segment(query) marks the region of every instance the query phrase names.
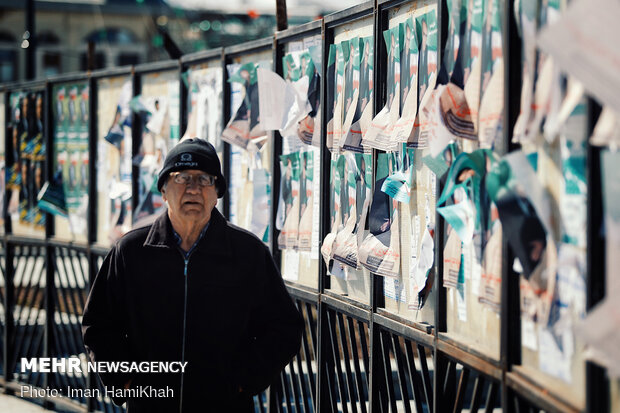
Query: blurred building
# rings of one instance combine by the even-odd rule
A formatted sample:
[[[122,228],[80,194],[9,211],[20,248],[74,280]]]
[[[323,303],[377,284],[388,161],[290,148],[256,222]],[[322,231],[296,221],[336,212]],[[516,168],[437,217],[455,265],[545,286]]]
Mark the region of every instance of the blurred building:
[[[36,78],[63,73],[86,70],[88,66],[88,42],[93,41],[95,45],[94,66],[98,68],[121,66],[168,59],[175,50],[185,53],[240,43],[249,40],[270,36],[275,30],[275,0],[264,1],[260,0],[230,0],[225,2],[180,0],[35,0],[35,32],[33,37],[25,31],[26,9],[25,1],[0,0],[0,83],[25,79],[26,49],[35,43]],[[332,10],[312,0],[302,2],[288,0],[289,25],[301,24],[312,20]],[[332,5],[332,9],[345,7],[341,4]]]

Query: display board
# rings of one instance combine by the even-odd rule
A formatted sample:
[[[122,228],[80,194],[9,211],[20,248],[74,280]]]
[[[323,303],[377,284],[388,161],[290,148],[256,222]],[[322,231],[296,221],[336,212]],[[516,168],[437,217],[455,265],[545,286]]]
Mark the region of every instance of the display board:
[[[188,89],[187,98],[187,110],[186,129],[183,133],[182,139],[196,137],[207,140],[215,147],[221,163],[223,163],[223,142],[221,138],[222,129],[223,93],[223,72],[221,60],[209,60],[209,61],[191,66],[183,73],[182,78]],[[216,206],[221,212],[223,208],[223,201],[220,197]]]
[[[360,257],[362,245],[365,239],[371,236],[367,224],[371,199],[372,177],[372,149],[362,146],[362,138],[372,116],[374,48],[373,35],[373,19],[368,17],[334,28],[334,43],[329,46],[326,78],[327,132],[326,141],[330,156],[330,188],[329,233],[322,242],[321,252],[330,276],[330,291],[370,304],[371,273],[369,268],[363,266]]]
[[[437,179],[435,172],[422,161],[429,153],[427,136],[430,125],[418,110],[436,84],[437,68],[437,3],[428,1],[413,5],[406,5],[390,9],[388,15],[388,27],[381,35],[387,51],[386,82],[386,98],[383,106],[373,120],[370,136],[365,137],[375,148],[387,151],[378,157],[375,193],[383,192],[391,204],[393,220],[391,227],[392,236],[398,240],[400,268],[397,273],[383,277],[385,309],[415,322],[434,325],[435,289],[435,227]],[[382,155],[387,161],[381,162]]]
[[[37,195],[44,184],[43,179],[46,165],[45,160],[46,152],[44,131],[45,113],[43,106],[45,92],[36,90],[18,90],[9,93],[9,117],[7,121],[6,146],[7,150],[5,171],[7,216],[10,216],[13,234],[28,236],[43,237],[45,233],[45,214],[37,207]]]
[[[234,58],[227,66],[230,89],[231,117],[222,134],[222,140],[231,144],[229,193],[230,207],[230,221],[234,224],[249,230],[266,244],[270,242],[271,191],[272,163],[272,139],[270,133],[265,132],[259,121],[258,89],[256,72],[259,67],[272,70],[272,52],[268,50],[263,52],[246,54]]]
[[[282,138],[282,153],[280,157],[280,191],[276,217],[276,227],[279,231],[278,246],[281,251],[281,266],[283,278],[315,289],[318,288],[319,256],[319,241],[320,179],[321,175],[320,148],[320,94],[322,55],[322,40],[320,35],[312,35],[297,41],[293,41],[285,44],[282,76],[289,87],[294,88],[303,104],[304,109],[297,112],[291,108],[280,130]]]
[[[139,166],[139,190],[137,196],[137,207],[133,214],[133,223],[134,227],[144,226],[152,222],[165,208],[162,196],[157,187],[157,179],[168,151],[180,140],[180,127],[179,123],[180,115],[180,77],[177,71],[167,71],[158,73],[150,73],[141,76],[141,93],[132,100],[132,108],[139,116],[141,135],[140,149],[133,162]]]
[[[502,3],[496,0],[480,0],[468,1],[452,0],[447,3],[449,14],[448,40],[443,53],[443,67],[450,78],[439,97],[441,111],[445,124],[455,143],[449,158],[454,160],[445,181],[446,190],[456,185],[461,187],[445,194],[445,203],[439,210],[446,221],[443,256],[444,285],[447,289],[447,335],[486,356],[500,360],[500,309],[502,266],[502,229],[495,204],[489,201],[488,191],[484,183],[492,166],[503,153],[503,111],[504,65],[503,52]],[[447,105],[447,100],[456,95],[456,102]],[[466,105],[467,111],[459,106]]]
[[[109,78],[97,79],[97,169],[97,243],[104,245],[110,245],[116,242],[120,237],[131,229],[132,219],[132,116],[130,104],[133,97],[133,87],[131,75]]]
[[[86,242],[87,237],[88,188],[89,182],[88,168],[89,160],[89,105],[90,93],[87,80],[78,82],[55,85],[53,89],[54,106],[53,110],[54,116],[53,122],[54,140],[54,181],[61,184],[66,204],[66,216],[55,214],[55,234],[58,238]]]

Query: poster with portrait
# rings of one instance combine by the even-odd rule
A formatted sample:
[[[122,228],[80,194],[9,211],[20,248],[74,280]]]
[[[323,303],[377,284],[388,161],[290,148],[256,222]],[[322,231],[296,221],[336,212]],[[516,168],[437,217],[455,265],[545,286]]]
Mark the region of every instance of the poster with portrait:
[[[342,176],[346,176],[346,188],[340,181],[340,203],[346,203],[346,208],[342,209],[344,222],[342,228],[337,231],[333,247],[333,258],[340,263],[353,269],[362,269],[358,257],[360,247],[364,239],[368,236],[367,223],[372,181],[372,154],[345,153],[345,171],[341,171]]]
[[[311,110],[298,124],[297,132],[300,139],[303,143],[317,147],[320,147],[320,127],[314,127],[320,124],[317,120],[320,120],[320,87],[321,77],[319,73],[320,63],[320,52],[318,57],[316,52],[319,47],[315,46],[311,46],[307,51],[303,52],[300,58],[301,62],[301,74],[309,77],[309,82],[307,96],[307,100],[310,104]]]
[[[461,43],[461,35],[464,31],[467,20],[467,8],[468,0],[448,0],[447,4],[449,20],[449,24],[446,45],[444,51],[442,64],[446,72],[447,79],[450,79],[455,71],[458,72],[462,69],[460,60],[457,68],[457,61]]]
[[[399,142],[406,142],[412,134],[415,125],[418,103],[418,60],[419,56],[418,49],[418,42],[415,25],[415,21],[413,17],[409,17],[405,22],[400,24],[401,32],[403,36],[403,47],[401,50],[401,69],[402,77],[400,92],[400,104],[401,102],[400,116],[394,128],[393,136],[395,141]]]
[[[484,25],[482,31],[480,102],[479,115],[478,139],[482,148],[494,148],[496,141],[502,137],[502,121],[504,94],[504,70],[500,0],[485,0]]]
[[[336,154],[332,153],[330,173],[330,193],[333,195],[330,198],[330,233],[325,236],[321,248],[321,255],[322,255],[328,270],[328,274],[343,279],[347,279],[348,273],[345,268],[345,265],[334,259],[335,242],[338,233],[344,229],[344,225],[348,220],[350,211],[349,208],[347,177],[348,179],[346,158],[344,154]]]
[[[97,163],[98,221],[97,242],[103,245],[109,245],[115,243],[120,237],[131,229],[132,219],[132,115],[130,104],[133,94],[132,82],[129,77],[124,76],[116,78],[104,78],[99,80],[97,87],[98,128],[97,135],[98,155]]]
[[[5,173],[7,196],[7,213],[11,218],[14,233],[22,235],[44,235],[45,215],[38,207],[37,196],[43,185],[46,152],[44,132],[44,93],[40,91],[33,91],[26,90],[9,93],[9,114],[6,143],[7,147]]]
[[[77,238],[85,240],[87,227],[88,191],[88,153],[89,91],[86,81],[76,84],[59,85],[54,88],[54,95],[56,99],[56,106],[54,104],[55,156],[54,176],[61,176],[63,190],[65,198],[68,217],[68,221],[62,217],[56,217],[55,231],[57,236],[70,239]]]
[[[366,133],[363,137],[362,145],[386,151],[396,149],[397,142],[391,136],[400,114],[400,77],[401,67],[400,63],[401,47],[401,27],[398,25],[383,32],[383,37],[386,45],[387,51],[386,100],[385,105],[377,115],[373,119]]]
[[[437,66],[437,24],[436,9],[433,8],[415,19],[418,44],[418,89],[417,93],[418,103],[417,119],[414,128],[407,141],[407,147],[412,148],[425,148],[428,144],[428,136],[431,125],[431,119],[424,110],[426,106],[432,104],[433,99],[431,98],[432,92],[435,88],[438,67]]]
[[[208,141],[215,147],[217,152],[221,154],[223,147],[221,139],[222,127],[223,78],[222,69],[219,65],[216,67],[204,67],[200,66],[194,67],[187,71],[188,97],[188,110],[187,129],[183,135],[182,139],[197,137]]]
[[[357,114],[358,104],[360,96],[360,70],[361,56],[360,41],[358,37],[348,40],[348,45],[342,50],[347,57],[344,72],[344,105],[342,135],[340,142],[340,147],[346,149],[354,151],[363,152],[363,148],[361,145],[361,138],[359,142],[350,140],[353,136],[351,133],[351,126]],[[360,139],[362,135],[357,135]]]
[[[239,83],[242,87],[242,98],[240,106],[237,109],[222,133],[222,140],[228,143],[239,146],[242,149],[247,149],[250,144],[259,150],[266,141],[266,134],[260,125],[259,98],[257,75],[256,70],[258,66],[256,63],[250,62],[241,65],[237,71],[228,78],[229,83]]]
[[[161,194],[157,188],[157,179],[167,153],[179,140],[180,135],[179,114],[180,102],[178,73],[173,72],[160,73],[145,75],[142,80],[142,86],[141,95],[132,100],[133,105],[132,109],[137,112],[140,123],[141,133],[140,151],[133,161],[140,169],[138,180],[139,184],[138,205],[133,215],[134,227],[146,225],[155,219],[165,207]]]
[[[521,101],[520,112],[513,130],[513,142],[522,142],[527,141],[529,136],[532,136],[531,130],[532,124],[535,114],[532,107],[534,103],[534,88],[536,72],[536,35],[538,24],[538,16],[539,0],[524,0],[519,2],[518,7],[515,7],[515,17],[522,40],[521,70],[522,70],[521,78],[522,82],[520,103]]]
[[[297,248],[301,201],[300,190],[300,161],[302,157],[300,152],[295,152],[280,156],[281,180],[280,185],[280,204],[282,207],[279,212],[277,221],[282,223],[280,233],[278,237],[278,247],[281,249],[295,249]]]
[[[347,125],[350,123],[344,139],[343,146],[344,149],[359,153],[369,152],[370,148],[365,149],[362,143],[362,139],[368,129],[372,120],[372,104],[373,88],[373,61],[374,57],[373,46],[373,40],[371,36],[368,37],[355,38],[350,41],[351,47],[354,51],[353,71],[352,81],[357,85],[350,88],[350,94],[352,99],[357,89],[357,98],[354,112],[348,111],[347,116],[348,120]],[[353,79],[359,79],[358,83]]]
[[[373,273],[378,275],[396,278],[400,277],[400,247],[398,201],[390,197],[381,190],[386,179],[395,172],[396,168],[393,156],[382,153],[378,155],[377,164],[375,187],[368,220],[369,234],[363,241],[359,249],[358,256],[361,265]]]
[[[314,200],[315,196],[314,189],[314,165],[315,161],[314,157],[315,151],[305,151],[300,153],[300,218],[298,234],[298,240],[297,247],[299,251],[311,251],[312,247],[314,210]]]

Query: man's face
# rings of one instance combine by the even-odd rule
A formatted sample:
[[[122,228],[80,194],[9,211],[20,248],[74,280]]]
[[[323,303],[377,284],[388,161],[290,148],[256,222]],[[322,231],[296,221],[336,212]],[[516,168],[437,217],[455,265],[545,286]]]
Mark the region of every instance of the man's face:
[[[168,179],[166,187],[162,189],[163,200],[168,204],[169,215],[173,218],[194,221],[197,223],[205,223],[210,217],[211,212],[217,203],[217,194],[216,185],[202,187],[198,184],[197,177],[205,172],[199,170],[186,170],[181,172],[194,176],[190,184],[180,184],[175,181],[171,175]]]

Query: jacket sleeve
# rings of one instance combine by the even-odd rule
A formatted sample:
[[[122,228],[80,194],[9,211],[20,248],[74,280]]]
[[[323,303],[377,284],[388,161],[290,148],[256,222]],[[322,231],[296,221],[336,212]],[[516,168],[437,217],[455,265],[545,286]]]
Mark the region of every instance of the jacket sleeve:
[[[82,334],[85,347],[91,361],[95,362],[104,361],[131,361],[128,341],[127,328],[127,308],[124,301],[125,291],[123,274],[124,268],[122,257],[116,245],[107,255],[96,277],[85,306],[82,322]],[[118,389],[122,389],[131,376],[127,373],[115,372],[117,373],[98,373],[104,385],[108,387],[113,386]],[[125,398],[113,398],[114,402],[119,405],[124,402]]]
[[[299,351],[301,344],[302,330],[304,326],[303,319],[296,306],[287,291],[281,276],[268,249],[265,248],[265,265],[262,284],[257,296],[258,304],[253,313],[250,324],[251,334],[248,350],[245,358],[238,361],[244,364],[238,367],[237,371],[241,371],[240,385],[244,393],[257,394],[269,386],[282,370]]]

